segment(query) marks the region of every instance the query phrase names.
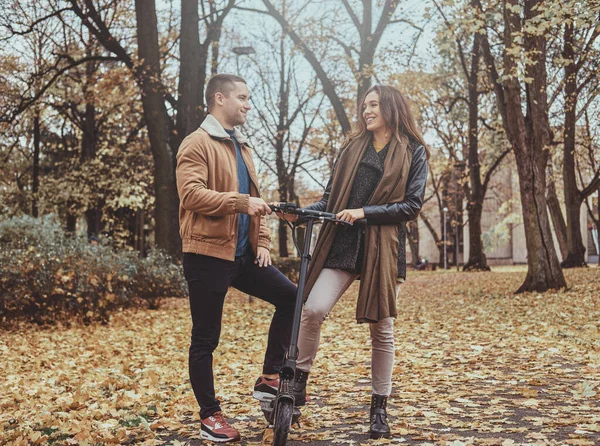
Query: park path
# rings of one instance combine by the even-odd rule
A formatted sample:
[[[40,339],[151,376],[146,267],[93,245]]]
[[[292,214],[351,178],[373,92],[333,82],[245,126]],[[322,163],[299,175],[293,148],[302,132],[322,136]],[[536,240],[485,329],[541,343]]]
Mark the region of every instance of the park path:
[[[394,439],[386,441],[368,441],[366,433],[370,389],[369,380],[370,352],[368,327],[354,323],[355,285],[347,292],[324,325],[321,348],[310,381],[311,403],[304,409],[301,427],[293,430],[289,445],[382,444],[439,445],[600,445],[600,267],[583,270],[567,271],[570,290],[540,294],[513,295],[524,276],[523,270],[482,273],[433,272],[411,273],[399,296],[399,315],[396,321],[396,360],[393,391],[389,407]],[[160,310],[128,310],[115,315],[108,326],[39,328],[27,324],[0,336],[0,444],[200,444],[195,402],[187,381],[187,352],[190,324],[186,300],[168,300]],[[226,416],[234,418],[246,445],[261,444],[265,424],[255,401],[249,396],[262,360],[271,309],[259,300],[249,303],[246,295],[233,291],[226,304],[222,337],[215,359],[216,380]]]

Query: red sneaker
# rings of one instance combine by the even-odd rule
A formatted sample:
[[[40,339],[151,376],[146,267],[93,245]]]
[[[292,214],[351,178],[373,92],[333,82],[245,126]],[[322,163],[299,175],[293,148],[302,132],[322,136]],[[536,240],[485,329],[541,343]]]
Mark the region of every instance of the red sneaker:
[[[277,395],[279,384],[279,377],[270,379],[263,376],[260,376],[257,380],[254,387],[253,392],[253,397],[260,401],[266,401],[273,400]]]
[[[228,423],[220,411],[212,415],[201,420],[201,438],[216,442],[231,442],[238,441],[241,439],[239,432]]]

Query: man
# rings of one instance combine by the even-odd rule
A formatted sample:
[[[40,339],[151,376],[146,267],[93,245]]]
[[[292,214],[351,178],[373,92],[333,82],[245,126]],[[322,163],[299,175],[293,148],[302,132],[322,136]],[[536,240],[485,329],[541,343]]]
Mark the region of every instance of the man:
[[[212,356],[219,340],[224,299],[230,285],[276,306],[270,328],[262,375],[258,379],[254,388],[254,396],[259,399],[274,398],[279,383],[278,374],[290,340],[296,288],[284,275],[271,265],[269,236],[264,215],[272,212],[260,195],[249,143],[246,138],[236,127],[245,123],[247,113],[250,109],[248,88],[243,78],[219,73],[208,82],[205,94],[209,113],[200,128],[185,138],[177,153],[177,184],[180,201],[180,232],[183,243],[183,264],[185,277],[189,287],[191,313],[193,326],[189,354],[189,367],[191,384],[200,408],[202,438],[218,442],[236,441],[240,439],[239,432],[226,421],[215,395]]]

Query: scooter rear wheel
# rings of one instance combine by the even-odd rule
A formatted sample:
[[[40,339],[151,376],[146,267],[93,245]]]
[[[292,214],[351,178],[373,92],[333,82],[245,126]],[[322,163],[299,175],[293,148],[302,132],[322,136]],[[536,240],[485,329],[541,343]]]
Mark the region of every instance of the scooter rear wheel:
[[[275,416],[273,430],[274,435],[273,440],[273,446],[285,446],[286,444],[288,435],[290,431],[292,421],[294,406],[293,400],[285,398],[278,401]]]

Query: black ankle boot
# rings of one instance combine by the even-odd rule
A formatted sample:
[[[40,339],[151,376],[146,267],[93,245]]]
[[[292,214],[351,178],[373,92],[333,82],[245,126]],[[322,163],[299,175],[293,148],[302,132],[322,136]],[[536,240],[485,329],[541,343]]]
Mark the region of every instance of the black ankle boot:
[[[296,369],[295,377],[293,381],[292,386],[295,402],[295,406],[302,406],[306,404],[306,386],[309,373],[301,370],[300,369]]]
[[[387,423],[387,413],[386,409],[387,403],[387,396],[373,394],[372,397],[370,413],[370,439],[389,438],[390,436],[390,429]]]

